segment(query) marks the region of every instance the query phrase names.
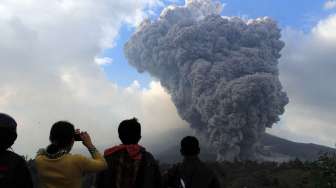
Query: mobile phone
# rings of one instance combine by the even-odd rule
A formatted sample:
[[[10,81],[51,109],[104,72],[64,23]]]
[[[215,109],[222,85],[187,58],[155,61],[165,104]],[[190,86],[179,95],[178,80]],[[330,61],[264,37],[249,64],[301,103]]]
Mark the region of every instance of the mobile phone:
[[[81,137],[81,134],[79,133],[75,133],[74,137],[75,141],[83,141]]]

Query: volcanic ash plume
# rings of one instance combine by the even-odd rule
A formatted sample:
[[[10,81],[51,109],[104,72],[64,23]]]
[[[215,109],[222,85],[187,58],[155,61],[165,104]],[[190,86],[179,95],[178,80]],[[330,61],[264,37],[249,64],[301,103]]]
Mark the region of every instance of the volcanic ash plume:
[[[277,65],[280,51],[285,44],[280,40],[280,31],[275,22],[267,18],[246,21],[239,18],[231,18],[219,16],[222,9],[221,3],[205,0],[189,0],[184,7],[169,7],[164,10],[158,20],[152,22],[148,20],[144,21],[125,46],[125,53],[130,63],[140,72],[146,71],[158,79],[171,95],[181,117],[188,122],[193,129],[205,136],[218,153],[218,160],[249,159],[258,159],[259,140],[265,131],[265,127],[270,127],[279,120],[279,115],[284,114],[284,106],[289,102],[286,93],[282,91]]]

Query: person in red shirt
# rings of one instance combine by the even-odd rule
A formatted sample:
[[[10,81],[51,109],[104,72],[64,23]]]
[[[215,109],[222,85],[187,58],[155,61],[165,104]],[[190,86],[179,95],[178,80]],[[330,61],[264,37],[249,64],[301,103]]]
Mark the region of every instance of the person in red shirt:
[[[97,175],[97,179],[96,186],[98,188],[120,188],[118,187],[127,188],[161,188],[161,176],[159,168],[157,163],[153,156],[143,147],[138,144],[141,138],[141,126],[137,119],[133,118],[134,119],[125,120],[120,123],[118,130],[120,141],[121,139],[122,144],[113,147],[106,150],[104,156],[108,164],[108,169]]]

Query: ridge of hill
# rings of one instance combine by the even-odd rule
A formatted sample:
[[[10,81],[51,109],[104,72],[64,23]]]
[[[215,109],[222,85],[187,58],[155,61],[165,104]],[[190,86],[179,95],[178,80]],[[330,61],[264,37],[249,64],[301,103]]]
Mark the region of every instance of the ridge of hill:
[[[320,145],[309,143],[302,143],[290,141],[270,134],[265,134],[263,138],[261,139],[261,143],[264,147],[263,155],[265,155],[265,161],[286,161],[293,160],[297,158],[303,161],[314,161],[318,159],[323,153],[327,153],[336,152],[336,149]],[[161,152],[156,154],[157,159],[164,163],[174,163],[182,159],[179,152],[179,148],[178,143]],[[216,153],[204,144],[201,147],[201,152],[200,156],[202,160],[209,161],[216,161]]]

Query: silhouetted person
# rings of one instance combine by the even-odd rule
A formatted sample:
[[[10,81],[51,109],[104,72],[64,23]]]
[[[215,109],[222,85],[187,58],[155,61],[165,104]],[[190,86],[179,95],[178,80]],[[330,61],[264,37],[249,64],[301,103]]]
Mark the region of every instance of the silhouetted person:
[[[107,168],[107,165],[105,160],[92,143],[91,139],[88,133],[86,132],[75,131],[74,127],[70,122],[61,121],[54,124],[51,129],[49,138],[52,143],[45,149],[40,149],[36,157],[36,165],[41,185],[42,188],[81,188],[81,180],[84,173],[95,172],[101,171]],[[81,141],[91,154],[92,158],[88,158],[77,154],[75,155],[69,154],[76,138],[76,141]]]
[[[30,173],[27,166],[26,162],[22,156],[20,156],[13,152],[8,150],[14,143],[17,137],[16,129],[17,125],[16,121],[11,117],[5,114],[0,113],[0,188],[33,188],[33,185]]]
[[[198,156],[200,152],[199,142],[196,137],[188,136],[183,138],[181,142],[181,147],[180,151],[184,158],[183,162],[175,165],[165,174],[164,181],[165,187],[170,188],[220,188],[220,184],[214,172],[210,169],[200,160]]]
[[[109,168],[101,173],[97,176],[97,188],[161,188],[161,176],[157,162],[151,154],[145,150],[145,148],[137,144],[141,138],[141,126],[139,122],[135,119],[125,120],[121,122],[118,129],[119,137],[122,143],[121,145],[115,146],[105,151],[105,158],[108,164]]]

